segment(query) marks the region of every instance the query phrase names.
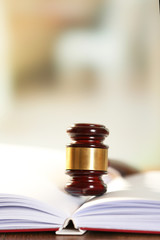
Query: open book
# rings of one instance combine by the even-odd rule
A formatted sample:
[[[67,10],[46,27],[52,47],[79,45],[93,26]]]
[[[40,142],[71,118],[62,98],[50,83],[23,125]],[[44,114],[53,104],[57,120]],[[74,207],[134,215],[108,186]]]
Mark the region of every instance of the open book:
[[[0,145],[0,162],[1,166],[0,183],[0,231],[56,231],[57,234],[82,234],[87,230],[110,231],[120,231],[143,232],[160,233],[160,172],[158,171],[134,175],[126,178],[118,177],[111,181],[108,185],[108,192],[102,196],[98,197],[74,197],[69,195],[62,190],[66,180],[64,173],[65,164],[63,162],[65,159],[64,155],[48,150],[30,149],[14,147],[10,146]],[[74,229],[68,229],[68,223],[72,223]]]

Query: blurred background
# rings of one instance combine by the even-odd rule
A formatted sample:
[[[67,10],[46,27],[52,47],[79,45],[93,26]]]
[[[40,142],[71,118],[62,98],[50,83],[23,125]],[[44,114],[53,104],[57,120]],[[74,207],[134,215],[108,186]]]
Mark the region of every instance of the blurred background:
[[[0,143],[49,148],[65,152],[65,145],[70,142],[65,129],[72,124],[78,122],[103,124],[110,130],[110,134],[106,141],[109,146],[109,157],[129,164],[143,170],[152,169],[160,169],[160,46],[159,17],[159,0],[44,0],[1,0],[0,5]]]

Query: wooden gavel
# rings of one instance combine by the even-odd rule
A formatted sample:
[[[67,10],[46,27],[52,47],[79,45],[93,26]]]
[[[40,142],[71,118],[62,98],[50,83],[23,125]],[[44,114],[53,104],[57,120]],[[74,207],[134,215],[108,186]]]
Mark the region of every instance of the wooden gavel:
[[[80,195],[86,196],[101,195],[106,192],[107,188],[102,179],[102,175],[107,173],[108,161],[108,146],[103,144],[103,140],[109,135],[109,131],[104,125],[92,124],[78,123],[69,128],[67,131],[71,138],[73,140],[71,144],[67,145],[66,152],[66,172],[71,178],[70,182],[67,183],[65,189],[69,194],[77,196],[82,196]]]

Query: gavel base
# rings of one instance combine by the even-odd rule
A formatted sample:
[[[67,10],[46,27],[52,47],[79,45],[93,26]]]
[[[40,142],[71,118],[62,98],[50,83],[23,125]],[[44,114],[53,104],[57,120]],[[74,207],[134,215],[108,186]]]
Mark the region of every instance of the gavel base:
[[[76,196],[87,196],[100,195],[104,194],[107,190],[107,187],[102,180],[102,175],[107,173],[106,171],[102,171],[84,170],[66,170],[66,174],[68,174],[71,178],[70,182],[68,182],[65,188],[66,191],[70,194]]]

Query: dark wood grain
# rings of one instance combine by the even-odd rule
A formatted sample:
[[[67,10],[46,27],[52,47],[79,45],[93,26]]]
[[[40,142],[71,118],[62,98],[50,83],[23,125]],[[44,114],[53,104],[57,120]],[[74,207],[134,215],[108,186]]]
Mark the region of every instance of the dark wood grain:
[[[133,167],[122,161],[120,161],[113,159],[109,159],[109,166],[115,169],[124,177],[135,174],[140,173],[140,171],[134,167]]]
[[[20,233],[12,233],[0,234],[0,240],[52,240],[78,240],[76,239],[83,240],[90,240],[92,239],[97,240],[101,239],[101,240],[105,239],[110,240],[147,240],[149,239],[158,240],[160,239],[160,235],[147,234],[143,234],[125,233],[116,233],[96,232],[92,232],[90,231],[85,234],[81,236],[59,236],[54,234],[54,232],[48,232]]]
[[[28,233],[28,232],[26,233],[6,233],[4,240],[51,240],[51,239],[53,240],[55,235],[55,233],[53,232],[34,232]]]
[[[5,234],[0,234],[0,240],[4,240],[5,238]]]

